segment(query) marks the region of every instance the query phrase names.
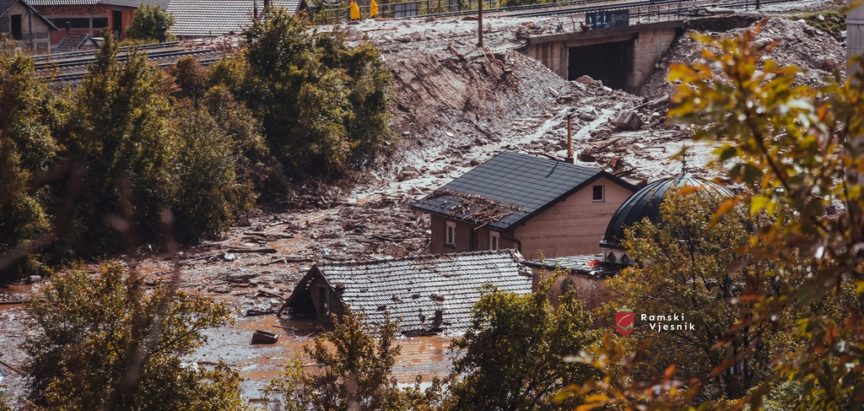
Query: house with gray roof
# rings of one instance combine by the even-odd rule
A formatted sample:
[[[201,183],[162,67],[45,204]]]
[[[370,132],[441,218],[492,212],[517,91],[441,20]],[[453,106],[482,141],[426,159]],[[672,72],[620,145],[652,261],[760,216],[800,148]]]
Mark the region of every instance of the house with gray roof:
[[[528,258],[559,257],[600,253],[598,239],[602,237],[610,219],[617,209],[636,189],[633,185],[603,170],[548,158],[513,152],[503,152],[443,186],[424,198],[412,203],[412,209],[430,214],[431,250],[433,254],[509,248],[517,249]]]
[[[240,34],[252,25],[255,15],[259,13],[263,13],[265,5],[263,0],[170,0],[166,10],[174,16],[175,24],[169,31],[180,38],[216,37],[231,34]],[[270,0],[268,6],[286,10],[290,14],[294,14],[306,8],[306,0]]]
[[[515,249],[442,255],[428,255],[381,261],[320,263],[313,266],[298,284],[284,305],[295,317],[316,319],[328,323],[330,314],[341,315],[347,310],[364,315],[366,323],[373,326],[383,324],[385,314],[399,321],[401,333],[408,335],[419,335],[441,333],[461,333],[470,326],[472,308],[479,299],[485,287],[491,286],[503,291],[525,294],[532,292],[532,275],[530,270],[522,265],[523,258]]]

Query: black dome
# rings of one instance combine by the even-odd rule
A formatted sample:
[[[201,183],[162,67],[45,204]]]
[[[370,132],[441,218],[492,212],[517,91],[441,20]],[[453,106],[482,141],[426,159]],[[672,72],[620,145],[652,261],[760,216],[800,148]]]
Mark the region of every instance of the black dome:
[[[620,243],[624,237],[624,229],[640,221],[646,217],[656,224],[660,218],[660,206],[665,195],[669,192],[674,192],[683,187],[695,187],[717,193],[722,196],[732,196],[728,190],[712,182],[699,178],[686,175],[680,175],[675,177],[664,178],[650,183],[629,197],[617,210],[610,221],[600,246],[607,248],[622,248]]]

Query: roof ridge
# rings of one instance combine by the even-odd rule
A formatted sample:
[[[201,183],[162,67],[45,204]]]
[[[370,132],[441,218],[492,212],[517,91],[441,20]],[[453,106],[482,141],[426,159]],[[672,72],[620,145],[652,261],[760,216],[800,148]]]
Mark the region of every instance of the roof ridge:
[[[525,260],[516,249],[501,249],[497,250],[484,250],[442,254],[425,254],[389,259],[381,259],[361,261],[351,260],[353,261],[342,261],[319,263],[314,264],[319,267],[348,266],[352,266],[369,265],[388,262],[395,262],[410,261],[428,259],[443,259],[448,258],[476,256],[494,254],[508,254],[512,257],[518,257],[517,261]]]
[[[572,168],[588,171],[592,171],[596,173],[601,173],[605,169],[593,167],[580,165],[571,163],[563,160],[559,160],[548,157],[536,155],[529,154],[529,153],[513,151],[514,150],[505,150],[493,157],[493,158],[503,154],[511,154],[552,163],[559,164],[559,163]]]

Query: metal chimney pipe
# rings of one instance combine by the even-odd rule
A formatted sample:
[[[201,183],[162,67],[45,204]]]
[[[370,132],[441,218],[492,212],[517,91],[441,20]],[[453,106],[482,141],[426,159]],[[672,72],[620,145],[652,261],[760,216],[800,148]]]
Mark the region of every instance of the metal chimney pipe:
[[[569,163],[575,163],[575,162],[572,133],[572,114],[567,114],[567,156],[566,161]]]

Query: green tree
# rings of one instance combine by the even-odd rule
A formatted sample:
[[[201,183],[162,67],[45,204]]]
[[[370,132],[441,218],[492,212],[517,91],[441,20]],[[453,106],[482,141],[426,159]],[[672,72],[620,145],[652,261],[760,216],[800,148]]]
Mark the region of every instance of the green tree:
[[[282,403],[290,410],[347,410],[351,409],[398,410],[414,409],[418,410],[431,409],[440,396],[440,386],[436,379],[431,388],[422,391],[419,387],[419,377],[414,387],[405,390],[398,388],[392,373],[393,365],[401,347],[394,345],[398,325],[388,319],[374,331],[363,326],[362,315],[347,313],[340,318],[333,316],[333,330],[315,339],[313,345],[304,347],[304,352],[316,366],[316,370],[304,371],[298,360],[290,363],[282,377],[272,382],[267,390],[272,394],[281,394]]]
[[[175,37],[168,32],[175,22],[173,16],[167,11],[158,6],[142,5],[135,10],[132,22],[127,32],[127,37],[131,39],[140,40],[171,40]]]
[[[42,174],[54,165],[60,147],[53,136],[51,127],[58,120],[52,95],[43,83],[36,78],[32,61],[25,56],[18,56],[2,53],[0,57],[0,112],[0,233],[0,256],[16,249],[27,251],[22,258],[10,261],[6,267],[0,267],[0,282],[25,274],[44,274],[47,270],[41,256],[30,249],[40,238],[51,234],[50,219],[44,205],[51,201],[51,192],[46,188],[35,186],[31,182],[33,174]]]
[[[254,112],[261,113],[265,134],[272,152],[283,164],[287,174],[298,179],[343,177],[352,169],[373,163],[379,154],[386,152],[393,138],[387,126],[386,108],[390,98],[391,75],[382,62],[377,50],[368,45],[349,49],[340,34],[312,32],[304,22],[281,11],[275,11],[253,25],[247,33],[249,73],[247,100]]]
[[[45,291],[35,297],[26,310],[31,318],[35,333],[28,335],[23,347],[30,357],[28,370],[33,383],[29,398],[36,406],[51,409],[83,410],[98,409],[106,406],[114,388],[130,369],[130,346],[144,347],[144,360],[137,382],[129,392],[121,392],[110,406],[115,409],[239,409],[241,405],[239,393],[239,375],[222,364],[208,370],[183,362],[183,358],[191,353],[204,342],[201,330],[225,324],[230,315],[226,306],[165,287],[157,287],[149,292],[144,292],[142,280],[136,276],[127,274],[121,265],[110,264],[102,266],[96,279],[80,269],[55,277]]]
[[[86,247],[75,244],[71,246],[79,250],[83,248],[98,251],[116,251],[123,242],[114,233],[114,228],[125,234],[137,232],[139,237],[145,240],[153,238],[159,233],[159,214],[172,204],[172,195],[176,190],[173,166],[178,146],[176,133],[171,124],[171,107],[169,99],[164,92],[165,79],[161,73],[151,68],[143,55],[133,53],[125,64],[117,60],[118,46],[114,39],[109,35],[95,62],[90,68],[89,74],[76,91],[64,142],[68,150],[68,155],[85,173],[84,183],[76,207],[76,238],[83,240]],[[106,217],[121,216],[126,223],[117,223],[115,218],[109,218],[113,225],[106,224]]]
[[[235,146],[235,141],[222,130],[213,118],[206,110],[189,106],[179,108],[176,125],[179,135],[179,143],[175,168],[179,192],[174,197],[173,208],[176,214],[176,231],[180,240],[187,241],[197,240],[201,236],[210,236],[218,234],[255,206],[255,197],[252,184],[244,184],[238,180],[236,165],[242,154]]]
[[[737,321],[749,307],[741,299],[747,293],[756,290],[772,290],[776,284],[760,275],[774,267],[770,261],[751,259],[749,264],[742,265],[735,251],[745,246],[756,227],[769,221],[762,215],[753,216],[742,210],[727,213],[716,219],[711,218],[725,198],[706,190],[684,191],[667,195],[662,205],[660,222],[656,224],[646,220],[629,228],[624,245],[637,265],[625,269],[617,276],[606,283],[616,294],[604,311],[604,318],[612,318],[617,307],[628,307],[640,313],[657,314],[681,314],[686,322],[693,323],[695,330],[650,331],[645,324],[631,336],[621,340],[639,353],[634,362],[634,376],[642,380],[649,380],[670,365],[675,365],[676,376],[686,381],[696,378],[704,389],[706,397],[737,399],[759,384],[771,379],[770,357],[791,348],[784,345],[783,334],[793,326],[789,320],[790,313],[784,312],[770,323],[741,324]],[[798,273],[799,284],[804,277],[804,273]],[[724,366],[730,359],[735,363],[731,366]]]
[[[265,195],[285,192],[287,184],[284,180],[281,165],[271,154],[263,134],[261,123],[246,105],[237,101],[227,87],[222,85],[213,85],[204,95],[203,104],[224,132],[232,139],[238,179],[241,183],[255,188],[257,192]]]
[[[568,384],[579,383],[593,376],[595,372],[587,365],[566,361],[567,357],[575,356],[593,342],[594,334],[590,329],[592,320],[590,314],[583,309],[574,291],[570,291],[561,296],[557,308],[551,305],[544,291],[523,295],[491,290],[482,296],[474,308],[471,327],[462,338],[454,340],[453,347],[457,355],[449,389],[451,395],[445,403],[447,409],[469,409],[510,410],[547,409],[555,407],[554,397],[558,391]]]
[[[720,205],[713,218],[722,219],[740,204],[754,216],[764,213],[771,218],[759,223],[742,248],[736,250],[736,266],[753,268],[759,282],[771,287],[747,287],[739,300],[745,304],[729,332],[734,334],[743,326],[771,330],[765,335],[790,339],[790,348],[769,355],[773,377],[749,391],[743,402],[701,403],[703,409],[722,407],[760,409],[775,407],[782,409],[819,410],[859,409],[864,400],[864,251],[864,199],[861,176],[864,171],[864,78],[859,73],[843,84],[838,76],[820,88],[796,84],[798,67],[776,63],[769,55],[774,46],[753,44],[759,27],[732,38],[696,37],[705,47],[698,62],[672,65],[669,79],[677,84],[671,99],[670,118],[693,125],[698,139],[717,143],[714,165],[724,169],[729,179],[748,189]],[[661,378],[635,379],[631,372],[635,354],[613,340],[588,360],[605,374],[602,379],[582,385],[575,393],[595,392],[591,407],[616,405],[621,408],[665,409],[681,397],[695,403],[704,398],[697,380],[684,393],[672,367]],[[716,376],[759,352],[746,351],[719,364],[712,372]],[[788,320],[796,325],[787,333],[772,324],[791,311]],[[759,261],[770,260],[773,266],[759,271]]]
[[[188,98],[197,103],[207,90],[208,86],[208,77],[207,72],[194,57],[183,57],[172,67],[171,72],[178,89],[175,95],[180,98]]]
[[[749,266],[754,258],[769,256],[783,263],[764,274],[778,281],[777,293],[757,292],[753,294],[754,308],[740,321],[767,322],[789,306],[807,306],[830,299],[844,300],[840,314],[828,310],[806,311],[798,319],[797,335],[806,342],[800,350],[773,360],[781,376],[802,383],[804,390],[796,406],[802,409],[848,409],[864,403],[864,250],[864,196],[861,176],[864,172],[864,109],[862,95],[863,78],[858,74],[844,85],[830,80],[825,87],[796,86],[797,69],[762,56],[772,48],[761,49],[752,43],[755,32],[747,31],[740,37],[715,40],[705,36],[698,39],[707,45],[702,54],[705,63],[674,66],[669,78],[680,83],[672,100],[676,107],[669,115],[697,126],[697,138],[718,142],[717,162],[727,166],[730,178],[755,189],[756,195],[729,200],[744,202],[753,213],[765,212],[775,217],[771,223],[762,225],[741,254]],[[807,270],[807,281],[800,285],[792,272]],[[783,209],[792,210],[787,214],[777,213]]]

